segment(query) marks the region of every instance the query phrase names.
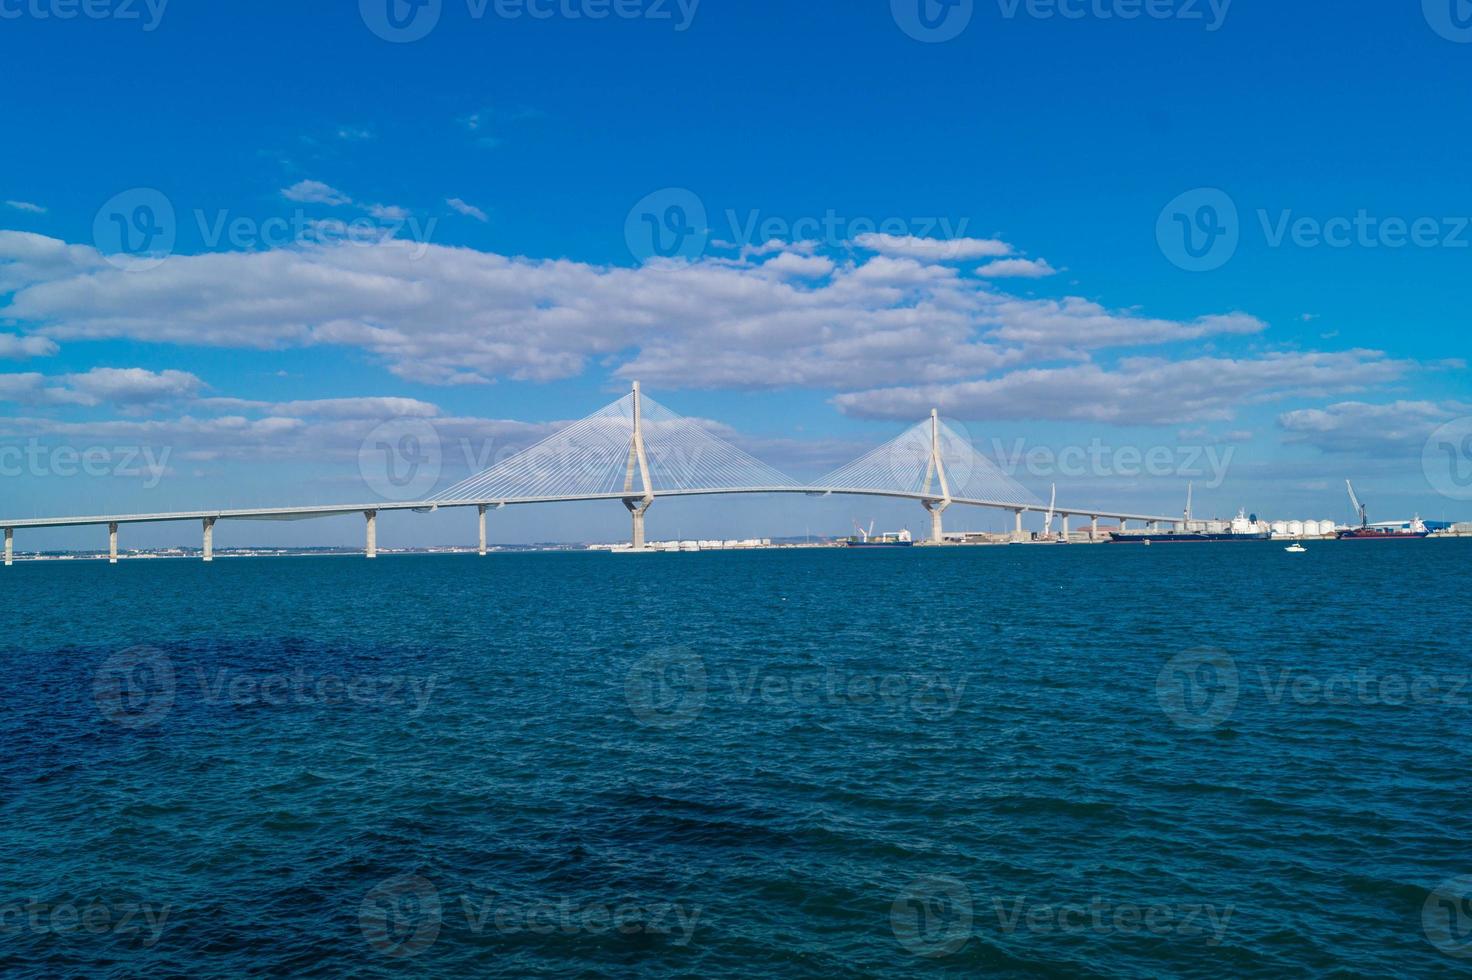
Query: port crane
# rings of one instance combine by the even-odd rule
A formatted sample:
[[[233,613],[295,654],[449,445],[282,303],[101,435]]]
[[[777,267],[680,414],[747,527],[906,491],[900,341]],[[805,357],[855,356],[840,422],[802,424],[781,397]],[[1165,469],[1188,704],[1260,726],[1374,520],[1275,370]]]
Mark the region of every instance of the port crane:
[[[1366,508],[1357,496],[1351,482],[1346,478],[1346,484],[1350,501],[1355,512],[1359,520],[1359,526],[1363,528],[1369,525],[1368,524]]]

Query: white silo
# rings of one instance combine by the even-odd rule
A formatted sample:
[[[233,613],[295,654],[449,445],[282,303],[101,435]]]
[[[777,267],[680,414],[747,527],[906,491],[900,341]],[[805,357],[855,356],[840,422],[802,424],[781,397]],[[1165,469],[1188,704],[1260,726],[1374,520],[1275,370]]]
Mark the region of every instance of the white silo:
[[[1290,536],[1297,537],[1301,536],[1304,532],[1304,525],[1302,521],[1296,520],[1288,521],[1287,528],[1287,532]]]
[[[1336,528],[1335,522],[1328,520],[1319,521],[1319,534],[1324,537],[1330,537],[1334,536]]]
[[[1288,532],[1288,523],[1280,520],[1272,522],[1271,527],[1271,533],[1276,536],[1286,535]]]

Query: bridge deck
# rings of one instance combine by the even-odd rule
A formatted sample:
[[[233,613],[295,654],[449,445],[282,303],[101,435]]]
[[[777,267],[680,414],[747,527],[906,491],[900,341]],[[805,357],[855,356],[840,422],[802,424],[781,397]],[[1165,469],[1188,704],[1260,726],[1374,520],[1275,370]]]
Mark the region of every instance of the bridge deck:
[[[500,499],[372,503],[248,509],[201,510],[163,513],[0,519],[0,528],[43,528],[176,522],[212,518],[218,520],[300,520],[370,512],[407,511],[427,512],[443,509],[487,506],[493,508],[555,502],[616,501],[632,496],[625,493],[596,494]],[[873,496],[920,501],[939,499],[934,495],[875,489],[818,486],[814,487],[751,487],[654,491],[655,498],[740,494],[799,493],[811,496]],[[1127,513],[1093,507],[1070,507],[1059,505],[1054,508],[1058,515],[1145,521],[1176,522],[1180,516]],[[983,507],[1008,511],[1043,512],[1045,507],[981,499],[953,498],[952,504]]]

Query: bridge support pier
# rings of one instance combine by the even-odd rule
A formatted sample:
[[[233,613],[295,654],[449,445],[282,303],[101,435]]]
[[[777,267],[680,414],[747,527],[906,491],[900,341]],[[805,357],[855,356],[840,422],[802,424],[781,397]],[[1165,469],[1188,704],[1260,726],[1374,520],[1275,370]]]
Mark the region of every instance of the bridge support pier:
[[[1069,542],[1069,527],[1070,515],[1066,514],[1061,515],[1060,536],[1059,540],[1065,543]]]
[[[116,564],[118,560],[117,537],[118,539],[118,525],[115,521],[108,524],[109,540],[109,564]]]
[[[1099,518],[1096,514],[1091,517],[1090,536],[1090,541],[1096,541],[1099,539]]]
[[[487,505],[483,504],[478,506],[478,554],[483,557],[487,555],[487,536],[486,523]]]
[[[203,528],[202,561],[206,562],[213,562],[213,532],[216,521],[215,517],[207,517],[202,520]]]
[[[1149,530],[1160,530],[1160,521],[1150,521],[1149,524]]]
[[[1125,531],[1128,523],[1124,518],[1120,518],[1119,521],[1118,528],[1121,532]]]
[[[13,528],[4,528],[4,565],[8,567],[12,565],[13,561]]]
[[[931,528],[929,540],[931,544],[944,544],[943,521],[943,514],[950,504],[950,500],[942,500],[934,501],[926,500],[921,502],[930,515],[931,523]]]
[[[368,559],[376,559],[377,555],[376,526],[378,512],[374,510],[368,510],[364,512],[366,523],[366,531],[365,554]]]
[[[1023,510],[1017,508],[1014,512],[1014,525],[1013,538],[1014,542],[1020,542],[1024,540],[1022,523],[1023,519]]]
[[[636,551],[644,550],[646,546],[645,529],[645,515],[654,500],[647,498],[637,498],[635,499],[624,499],[623,503],[630,512],[632,520],[631,545],[632,549]]]

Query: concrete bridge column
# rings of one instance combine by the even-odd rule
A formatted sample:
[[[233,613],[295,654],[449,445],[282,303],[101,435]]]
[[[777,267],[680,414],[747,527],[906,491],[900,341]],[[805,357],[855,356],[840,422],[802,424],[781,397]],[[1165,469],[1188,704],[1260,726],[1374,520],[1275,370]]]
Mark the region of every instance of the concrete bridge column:
[[[1023,510],[1019,509],[1014,509],[1014,524],[1013,541],[1019,542],[1023,541],[1023,528],[1022,524],[1023,516]]]
[[[1126,528],[1127,522],[1124,518],[1120,518],[1118,528],[1122,533]]]
[[[108,524],[109,540],[109,563],[116,564],[118,560],[117,538],[118,536],[118,524],[114,522]]]
[[[645,540],[645,514],[653,502],[652,498],[636,498],[634,499],[624,499],[624,503],[630,512],[632,521],[631,545],[634,550],[642,550],[646,547]]]
[[[1099,537],[1099,518],[1096,514],[1091,517],[1090,538],[1091,541],[1097,541]]]
[[[203,536],[202,557],[204,562],[212,562],[213,558],[213,532],[216,518],[212,517],[207,517],[203,519]]]
[[[1160,521],[1150,521],[1149,526],[1150,530],[1160,530]]]
[[[366,520],[366,533],[365,554],[368,559],[376,559],[377,555],[376,528],[377,510],[368,510],[364,512]]]
[[[1070,515],[1062,513],[1061,518],[1060,540],[1066,543],[1069,539],[1069,527]]]
[[[921,502],[929,513],[931,520],[930,544],[944,544],[943,522],[942,515],[950,504],[949,500],[930,501],[926,500]]]
[[[483,504],[478,506],[478,522],[479,526],[478,543],[478,555],[483,556],[487,555],[487,538],[486,521],[487,505]]]
[[[4,563],[7,567],[12,565],[13,559],[13,528],[4,528]]]

